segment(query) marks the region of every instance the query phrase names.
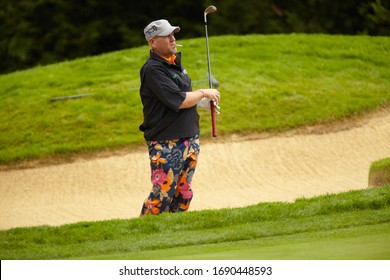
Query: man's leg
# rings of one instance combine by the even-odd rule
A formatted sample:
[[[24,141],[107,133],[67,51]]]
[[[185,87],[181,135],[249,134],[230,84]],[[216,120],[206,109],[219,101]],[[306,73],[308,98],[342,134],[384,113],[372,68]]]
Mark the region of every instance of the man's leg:
[[[152,190],[148,198],[144,203],[141,211],[141,215],[148,214],[154,215],[169,211],[174,212],[186,210],[192,197],[191,182],[196,165],[199,149],[199,141],[198,137],[193,137],[195,138],[163,141],[148,141],[151,171],[151,179],[153,186]],[[171,206],[171,201],[175,194],[174,208],[179,208],[175,211]],[[180,190],[177,191],[178,182],[181,184]]]
[[[174,196],[171,202],[170,208],[170,212],[182,212],[188,210],[190,204],[193,197],[193,193],[191,185],[193,176],[195,172],[196,167],[200,150],[199,141],[199,137],[198,136],[187,139],[184,143],[186,147],[185,151],[183,155],[184,161],[183,168],[180,173]]]

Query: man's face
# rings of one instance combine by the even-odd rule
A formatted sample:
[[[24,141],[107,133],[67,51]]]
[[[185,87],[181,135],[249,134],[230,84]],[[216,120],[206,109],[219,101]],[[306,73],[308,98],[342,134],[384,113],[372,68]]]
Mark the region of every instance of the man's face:
[[[153,51],[157,54],[163,57],[169,57],[173,54],[177,53],[176,42],[176,40],[174,36],[174,33],[169,34],[171,35],[165,36],[158,36],[151,39],[150,40],[150,44]]]

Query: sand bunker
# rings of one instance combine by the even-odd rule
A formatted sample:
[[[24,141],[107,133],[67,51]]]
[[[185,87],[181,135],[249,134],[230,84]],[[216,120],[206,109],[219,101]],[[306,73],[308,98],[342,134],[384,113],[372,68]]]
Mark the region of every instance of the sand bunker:
[[[196,173],[193,180],[194,197],[190,210],[213,209],[232,207],[239,207],[266,201],[291,201],[301,197],[308,197],[357,189],[367,188],[369,166],[373,161],[390,156],[390,109],[368,115],[363,119],[352,121],[345,125],[336,124],[336,128],[316,126],[274,136],[254,135],[250,137],[232,136],[228,138],[222,137],[202,143],[200,157]],[[88,159],[78,159],[74,162],[24,169],[4,170],[0,171],[0,229],[41,225],[58,225],[77,222],[137,217],[151,187],[150,181],[148,156],[146,148],[142,150],[135,150],[126,154]]]

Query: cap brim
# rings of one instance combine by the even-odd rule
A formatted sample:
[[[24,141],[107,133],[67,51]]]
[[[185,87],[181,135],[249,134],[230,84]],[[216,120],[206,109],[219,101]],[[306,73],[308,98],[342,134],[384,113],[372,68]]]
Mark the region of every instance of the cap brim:
[[[180,31],[180,27],[178,26],[173,26],[166,31],[159,34],[159,36],[167,36],[173,32],[176,33]]]

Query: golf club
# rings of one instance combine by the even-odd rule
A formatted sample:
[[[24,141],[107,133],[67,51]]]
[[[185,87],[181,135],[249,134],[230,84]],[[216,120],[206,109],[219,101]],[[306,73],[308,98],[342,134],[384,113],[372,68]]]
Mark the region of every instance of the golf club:
[[[207,18],[207,14],[213,13],[217,11],[216,7],[212,5],[210,5],[205,9],[204,14],[205,31],[206,39],[207,60],[208,62],[208,73],[209,87],[211,90],[212,86],[212,79],[210,61],[209,46],[208,39]],[[211,116],[212,124],[212,136],[215,137],[217,136],[216,129],[215,108],[215,104],[213,100],[211,100],[210,103]]]

